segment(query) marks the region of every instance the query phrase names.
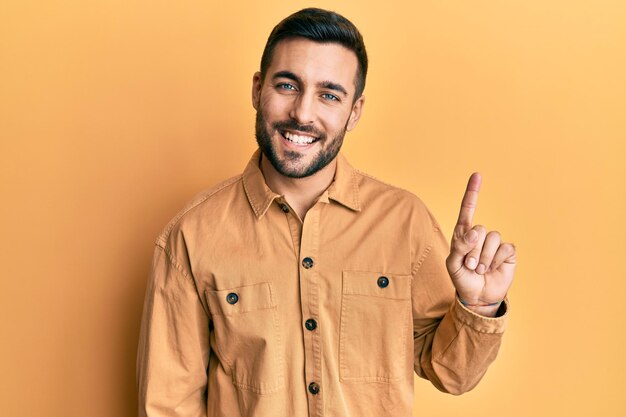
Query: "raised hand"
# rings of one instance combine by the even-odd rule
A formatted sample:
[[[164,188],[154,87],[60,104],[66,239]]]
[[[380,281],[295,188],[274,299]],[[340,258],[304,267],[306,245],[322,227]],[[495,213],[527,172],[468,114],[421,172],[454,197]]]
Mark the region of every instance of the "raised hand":
[[[447,269],[460,298],[467,307],[480,314],[490,316],[494,316],[501,302],[505,297],[513,279],[516,262],[516,251],[513,244],[502,242],[499,232],[495,231],[488,232],[484,226],[480,225],[472,226],[472,220],[477,204],[479,191],[481,183],[481,177],[479,173],[473,173],[470,178],[463,198],[457,223],[452,237],[450,254],[446,260]]]

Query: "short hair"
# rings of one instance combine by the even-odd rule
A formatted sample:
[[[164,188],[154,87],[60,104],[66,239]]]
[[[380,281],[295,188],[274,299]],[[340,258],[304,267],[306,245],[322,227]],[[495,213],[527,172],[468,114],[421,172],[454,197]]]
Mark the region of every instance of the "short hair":
[[[355,82],[355,100],[361,96],[365,87],[368,64],[368,59],[362,36],[354,24],[344,17],[337,13],[317,8],[305,8],[288,16],[275,26],[268,38],[261,60],[261,80],[264,80],[272,58],[274,49],[280,41],[299,37],[322,43],[337,43],[355,52],[358,62],[358,67]]]

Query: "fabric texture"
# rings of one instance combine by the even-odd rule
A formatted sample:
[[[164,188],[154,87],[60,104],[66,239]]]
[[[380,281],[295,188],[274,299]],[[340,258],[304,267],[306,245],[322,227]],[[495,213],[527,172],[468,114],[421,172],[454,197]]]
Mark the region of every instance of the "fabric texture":
[[[412,415],[414,371],[440,390],[454,394],[466,392],[478,383],[497,354],[507,319],[508,300],[502,304],[498,318],[483,318],[461,305],[444,265],[450,248],[434,218],[419,198],[404,190],[386,184],[355,169],[339,154],[334,181],[301,221],[282,196],[270,191],[259,168],[260,154],[257,149],[244,172],[198,195],[169,223],[157,239],[143,313],[137,363],[140,416],[276,417],[287,416],[375,417]]]

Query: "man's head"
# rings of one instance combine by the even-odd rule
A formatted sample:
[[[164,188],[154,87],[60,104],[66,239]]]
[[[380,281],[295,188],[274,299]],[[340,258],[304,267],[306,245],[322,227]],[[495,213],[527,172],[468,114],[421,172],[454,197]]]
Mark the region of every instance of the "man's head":
[[[312,175],[325,167],[334,160],[341,147],[345,133],[355,127],[359,119],[365,98],[362,94],[367,70],[367,58],[361,35],[351,22],[336,13],[318,9],[304,9],[286,18],[274,28],[266,45],[261,62],[261,70],[254,75],[252,95],[253,105],[257,111],[256,126],[256,139],[263,153],[279,173],[287,177],[298,178]]]
[[[354,24],[344,17],[334,12],[315,8],[305,8],[287,17],[274,27],[266,43],[261,60],[260,71],[262,80],[264,79],[271,61],[275,47],[283,40],[291,38],[302,38],[321,43],[337,43],[354,52],[358,61],[358,71],[355,78],[355,85],[356,91],[353,101],[359,98],[364,91],[368,66],[368,59],[362,36]]]

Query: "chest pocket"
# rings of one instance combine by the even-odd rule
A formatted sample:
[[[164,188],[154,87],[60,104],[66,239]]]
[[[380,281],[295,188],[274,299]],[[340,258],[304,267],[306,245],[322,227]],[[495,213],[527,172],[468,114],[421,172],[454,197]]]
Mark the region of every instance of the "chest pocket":
[[[345,382],[393,382],[404,378],[407,373],[407,365],[412,370],[407,360],[407,348],[412,346],[412,340],[408,340],[410,327],[411,301],[411,276],[369,272],[343,271],[342,282],[342,298],[340,323],[339,370],[341,380]]]
[[[260,394],[269,394],[277,391],[284,386],[283,362],[281,358],[281,340],[278,320],[277,307],[273,299],[271,283],[266,282],[222,290],[209,290],[205,293],[208,305],[212,316],[216,350],[220,358],[231,371],[234,386]]]

